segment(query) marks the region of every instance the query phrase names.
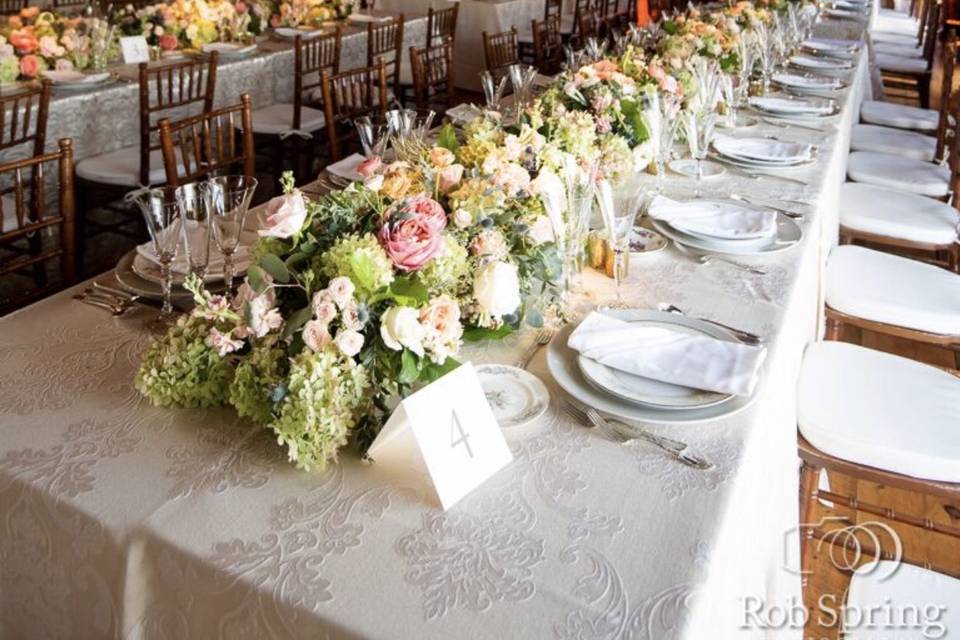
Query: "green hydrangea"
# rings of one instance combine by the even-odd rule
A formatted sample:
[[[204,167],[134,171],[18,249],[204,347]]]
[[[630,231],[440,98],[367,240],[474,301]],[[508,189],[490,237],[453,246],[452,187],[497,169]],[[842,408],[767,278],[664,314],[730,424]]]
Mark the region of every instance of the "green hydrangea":
[[[222,405],[226,401],[233,370],[229,360],[219,355],[216,350],[206,344],[205,340],[212,325],[210,321],[200,317],[184,316],[161,338],[155,340],[147,351],[135,378],[135,388],[156,406],[171,407],[202,407]]]
[[[621,136],[614,134],[606,134],[601,141],[601,168],[604,175],[616,183],[620,178],[630,175],[634,170],[634,163],[633,154],[627,141]]]
[[[369,406],[368,391],[371,387],[370,377],[364,367],[332,347],[318,352],[306,349],[292,360],[288,385],[288,394],[281,403],[278,417],[270,426],[277,433],[279,443],[288,447],[289,458],[301,469],[323,471],[329,461],[335,461],[339,449],[346,444],[350,433],[365,408]]]
[[[358,235],[352,234],[342,238],[324,254],[319,257],[317,266],[322,274],[329,279],[339,276],[348,276],[357,288],[357,297],[362,299],[371,293],[389,285],[394,279],[393,265],[390,259],[373,234]]]
[[[0,60],[0,83],[7,84],[15,82],[20,74],[19,60],[17,56],[11,55]]]
[[[592,116],[586,112],[571,111],[561,118],[556,119],[554,135],[567,152],[579,158],[590,158],[596,144],[596,124]]]
[[[270,254],[281,256],[286,256],[290,251],[290,243],[282,239],[270,237],[265,237],[257,240],[250,248],[250,260],[252,264],[257,264],[263,255]]]
[[[447,292],[455,295],[468,280],[470,271],[468,250],[449,234],[444,234],[442,252],[431,260],[419,270],[417,274],[422,284],[430,291],[431,295]]]
[[[259,343],[237,368],[230,388],[229,399],[239,415],[250,419],[258,424],[265,425],[272,421],[274,401],[281,399],[285,387],[281,385],[286,375],[288,367],[288,360],[286,352],[283,348]]]

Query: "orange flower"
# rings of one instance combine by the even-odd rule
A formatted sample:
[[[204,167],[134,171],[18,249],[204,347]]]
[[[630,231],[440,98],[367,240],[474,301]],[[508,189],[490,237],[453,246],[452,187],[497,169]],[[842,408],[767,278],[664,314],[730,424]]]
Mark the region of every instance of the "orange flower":
[[[10,44],[16,49],[18,53],[25,54],[31,54],[38,48],[39,44],[31,29],[23,28],[12,32],[9,37]]]

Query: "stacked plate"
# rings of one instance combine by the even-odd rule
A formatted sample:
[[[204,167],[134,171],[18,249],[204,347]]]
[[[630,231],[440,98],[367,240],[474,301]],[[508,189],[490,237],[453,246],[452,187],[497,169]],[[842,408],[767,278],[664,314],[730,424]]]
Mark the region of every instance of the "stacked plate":
[[[581,355],[566,345],[574,326],[568,326],[550,342],[547,353],[548,368],[559,386],[581,403],[594,408],[605,414],[624,419],[678,424],[699,422],[731,415],[747,407],[756,396],[756,392],[748,397],[712,392],[646,378],[608,367]],[[737,342],[735,336],[727,330],[705,321],[656,310],[612,310],[604,313],[628,322],[694,335],[701,335],[729,342]]]
[[[851,54],[859,50],[863,43],[860,41],[823,38],[811,38],[801,43],[801,48],[811,51],[826,54]]]
[[[775,117],[798,118],[820,118],[835,115],[839,112],[839,105],[835,100],[827,98],[799,98],[779,96],[756,96],[749,99],[750,106],[756,110]]]
[[[734,201],[719,199],[697,199],[685,202],[674,201],[664,197],[658,197],[650,204],[649,213],[653,227],[663,235],[680,244],[708,253],[739,255],[757,255],[786,249],[797,243],[802,236],[802,231],[795,221],[765,208]]]
[[[821,57],[803,54],[799,54],[791,57],[789,60],[790,65],[798,68],[811,70],[826,71],[840,71],[852,69],[854,65],[853,60],[836,57]]]
[[[300,37],[305,40],[317,37],[323,34],[323,31],[319,29],[313,29],[293,27],[277,27],[272,30],[273,35],[284,40],[293,40],[297,37]]]
[[[738,138],[717,135],[712,144],[719,158],[730,163],[750,168],[781,168],[805,165],[815,160],[816,148],[810,144],[772,140],[767,138],[751,137]]]
[[[201,50],[205,53],[217,52],[220,58],[225,60],[238,59],[243,58],[257,51],[257,44],[245,45],[233,43],[217,42],[204,44]]]
[[[796,91],[803,92],[816,92],[835,91],[843,88],[847,85],[838,78],[816,75],[782,72],[772,75],[773,82],[782,87]]]
[[[57,89],[72,91],[96,88],[100,87],[113,81],[113,76],[108,72],[103,72],[86,74],[75,71],[58,71],[50,70],[43,72],[43,76],[51,81],[54,87]]]

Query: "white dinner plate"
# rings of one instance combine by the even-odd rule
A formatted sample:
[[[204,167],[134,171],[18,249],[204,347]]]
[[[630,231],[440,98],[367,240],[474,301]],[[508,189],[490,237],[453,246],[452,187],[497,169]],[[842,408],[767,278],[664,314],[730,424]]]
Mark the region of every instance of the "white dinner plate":
[[[823,38],[812,38],[804,41],[801,45],[802,47],[813,51],[828,52],[843,52],[850,53],[858,51],[862,44],[860,41]]]
[[[273,34],[282,39],[289,40],[293,40],[298,36],[304,39],[311,39],[320,35],[324,32],[319,29],[311,29],[291,27],[278,27],[273,29]]]
[[[546,413],[550,400],[549,392],[543,382],[531,373],[514,366],[495,364],[483,364],[475,366],[479,381],[496,420],[502,429],[519,429],[529,425]]]
[[[257,44],[247,45],[232,43],[215,42],[203,45],[202,50],[205,53],[217,52],[220,58],[225,60],[243,58],[249,56],[257,50]]]
[[[638,226],[634,226],[629,237],[629,247],[631,256],[638,256],[647,255],[661,251],[668,246],[666,239],[658,232]]]
[[[159,300],[163,297],[160,284],[145,279],[133,271],[133,263],[137,253],[136,249],[132,249],[120,259],[114,271],[115,279],[122,288],[132,293],[150,299]],[[186,302],[192,299],[192,294],[179,287],[173,287],[171,296],[175,302]],[[210,290],[216,290],[217,286],[211,286]]]
[[[657,221],[667,225],[678,233],[711,242],[727,244],[740,251],[749,249],[760,250],[775,241],[775,235],[754,235],[733,237],[729,234],[725,237],[685,229],[683,230],[678,229],[669,223],[649,215],[651,220]],[[717,209],[721,207],[738,209],[742,211],[769,211],[769,208],[754,205],[734,200],[719,198],[700,198],[694,200],[707,206],[720,205],[712,207]]]
[[[651,218],[651,223],[658,232],[671,239],[681,244],[703,252],[732,255],[759,255],[787,250],[799,243],[803,234],[802,228],[791,218],[778,214],[777,221],[777,235],[764,245],[750,247],[743,241],[711,239],[694,236],[680,231],[664,222]]]
[[[758,111],[779,118],[821,118],[834,116],[841,110],[836,100],[829,98],[806,97],[802,98],[794,98],[787,96],[775,96],[775,97],[795,103],[797,108],[778,108],[759,99],[751,99],[750,107]],[[801,110],[805,107],[810,110]]]
[[[701,390],[685,386],[663,382],[614,369],[582,355],[578,354],[577,362],[584,379],[598,389],[630,403],[667,410],[705,408],[729,401],[734,395]],[[662,320],[634,320],[631,324],[663,328],[690,335],[702,335],[722,339],[727,338],[718,331],[707,331],[684,324],[677,324],[672,317],[669,322]],[[678,314],[668,314],[681,318]]]
[[[853,60],[828,57],[819,57],[803,54],[794,56],[789,59],[789,63],[793,66],[805,69],[822,70],[848,70],[853,68]]]
[[[600,391],[587,382],[580,371],[577,361],[579,354],[567,346],[567,341],[575,326],[567,325],[550,343],[547,350],[547,368],[559,386],[580,402],[601,412],[624,420],[670,424],[687,424],[704,422],[732,416],[748,407],[758,395],[761,385],[748,397],[736,396],[728,402],[708,407],[689,409],[664,409],[633,404]],[[610,315],[625,320],[660,320],[701,329],[717,338],[734,340],[733,334],[701,320],[653,310],[630,309],[605,311]]]
[[[777,73],[772,76],[773,82],[783,87],[789,88],[796,91],[835,91],[844,88],[846,85],[841,79],[827,76],[818,76],[810,74]]]
[[[234,273],[236,277],[241,277],[246,271],[251,261],[249,249],[258,239],[258,234],[251,231],[241,231],[239,245],[248,249],[241,254],[235,255],[234,260]],[[137,252],[131,267],[136,274],[145,280],[158,284],[162,282],[162,278],[159,265]],[[224,277],[222,270],[209,272],[203,280],[207,284],[222,282]],[[174,272],[172,281],[175,286],[181,286],[186,275]],[[220,255],[211,237],[210,258]],[[185,251],[182,241],[179,251]]]
[[[668,164],[668,168],[672,171],[678,174],[686,177],[695,178],[697,174],[697,161],[694,159],[687,158],[673,160]],[[706,160],[702,164],[702,177],[705,179],[722,176],[727,170],[719,163]]]

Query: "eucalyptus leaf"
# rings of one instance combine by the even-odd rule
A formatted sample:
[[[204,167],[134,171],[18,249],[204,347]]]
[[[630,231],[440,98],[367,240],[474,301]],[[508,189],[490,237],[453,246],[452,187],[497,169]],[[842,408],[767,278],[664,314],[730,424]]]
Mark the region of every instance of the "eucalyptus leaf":
[[[414,353],[405,348],[401,355],[401,369],[399,373],[398,380],[401,384],[409,384],[417,380],[420,374],[420,370],[417,358]]]
[[[496,340],[501,339],[513,332],[514,328],[508,324],[505,324],[496,329],[473,327],[465,329],[463,335],[463,339],[468,342],[476,342],[486,340]]]
[[[277,256],[269,253],[262,256],[259,261],[259,266],[265,271],[270,274],[274,281],[283,284],[290,282],[290,273],[284,261]]]
[[[287,320],[282,333],[282,338],[287,338],[302,327],[313,315],[313,308],[309,306],[300,309],[291,314]]]
[[[258,265],[250,265],[247,270],[247,279],[250,286],[256,294],[263,294],[269,286],[266,280],[264,271]]]

